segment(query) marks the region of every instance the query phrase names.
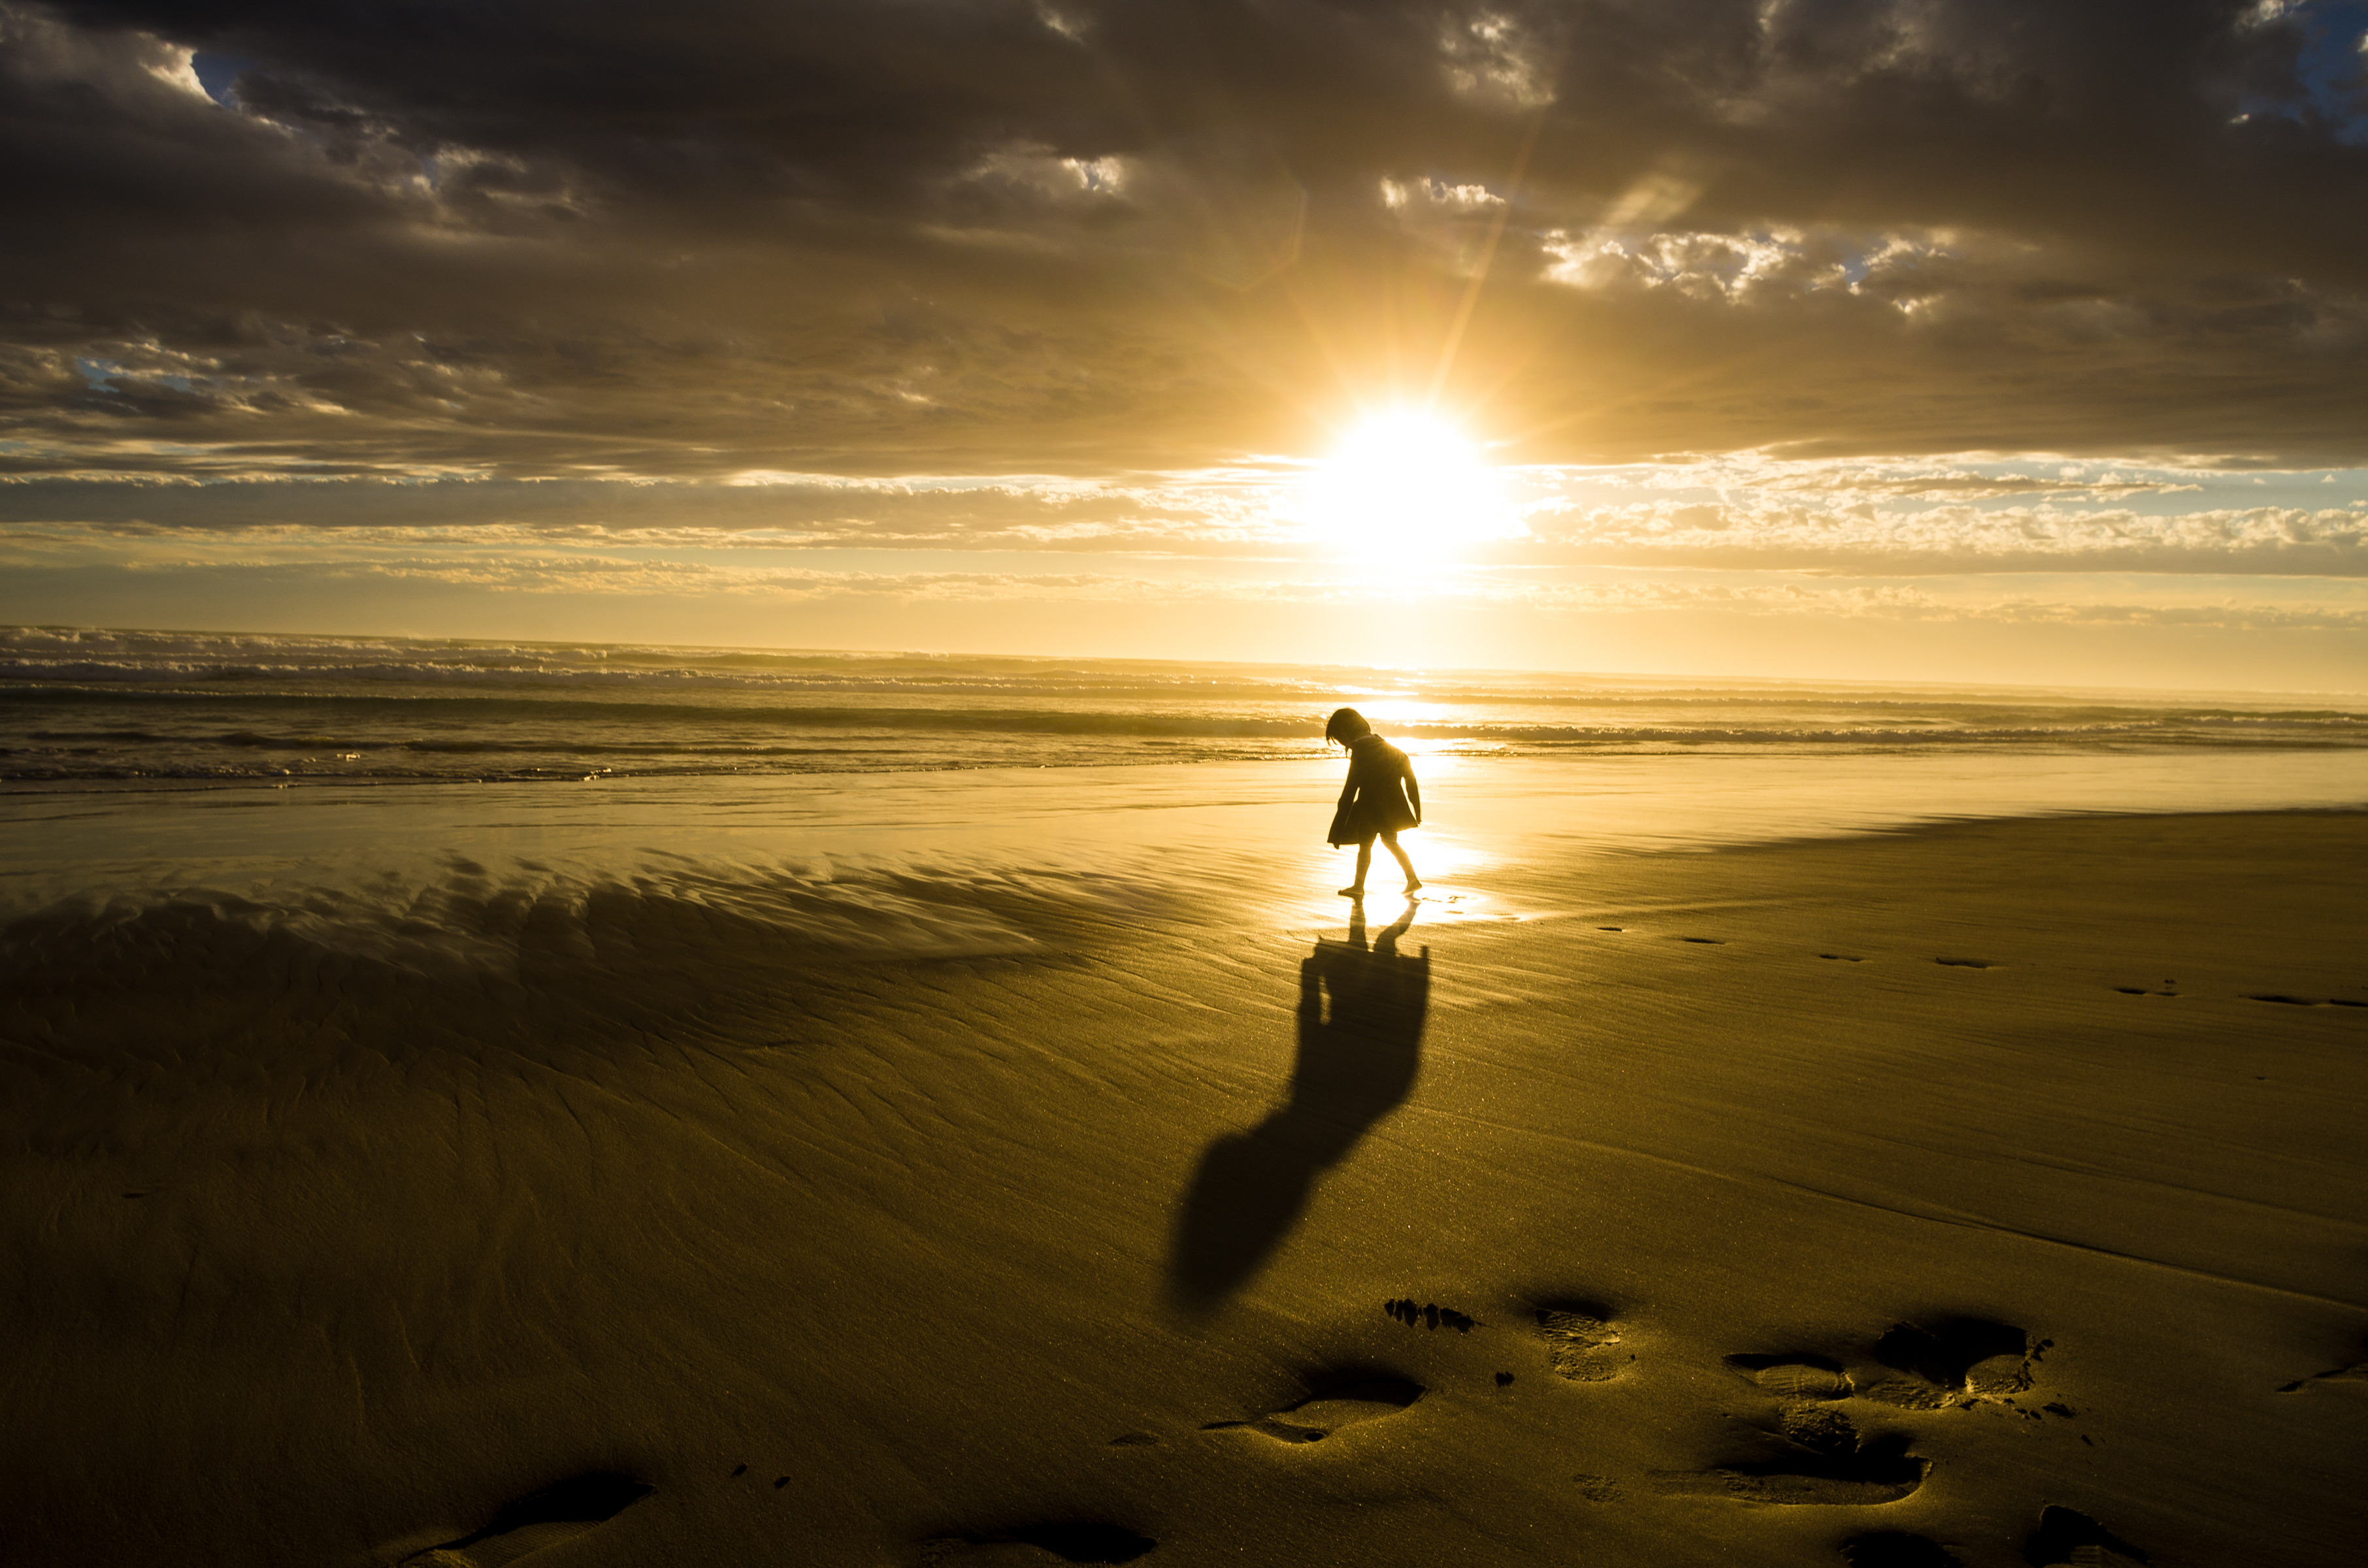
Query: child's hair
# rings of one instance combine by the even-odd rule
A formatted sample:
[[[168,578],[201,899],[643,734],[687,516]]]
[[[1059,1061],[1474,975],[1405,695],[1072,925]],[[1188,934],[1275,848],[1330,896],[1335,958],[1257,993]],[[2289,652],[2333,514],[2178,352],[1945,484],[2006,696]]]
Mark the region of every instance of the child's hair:
[[[1342,707],[1332,713],[1326,724],[1325,733],[1327,742],[1337,742],[1346,746],[1372,732],[1372,726],[1354,708]]]

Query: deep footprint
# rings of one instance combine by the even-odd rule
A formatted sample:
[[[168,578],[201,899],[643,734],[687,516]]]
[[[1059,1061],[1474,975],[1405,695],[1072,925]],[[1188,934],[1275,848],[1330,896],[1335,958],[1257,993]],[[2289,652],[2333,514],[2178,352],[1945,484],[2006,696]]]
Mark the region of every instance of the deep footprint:
[[[1099,1521],[1056,1521],[1019,1526],[985,1533],[936,1539],[921,1544],[920,1562],[928,1568],[942,1563],[985,1564],[1001,1562],[1019,1563],[1051,1559],[1071,1563],[1112,1564],[1133,1562],[1156,1549],[1158,1542],[1126,1528]]]
[[[1299,1444],[1317,1441],[1344,1427],[1396,1414],[1418,1401],[1427,1391],[1420,1385],[1395,1376],[1369,1377],[1321,1390],[1295,1404],[1254,1420],[1205,1423],[1202,1431],[1249,1430],[1283,1443]]]
[[[1843,1543],[1841,1551],[1850,1568],[1961,1568],[1959,1559],[1926,1537],[1907,1532],[1886,1531],[1860,1535]]]
[[[1873,1506],[1896,1501],[1917,1491],[1930,1470],[1930,1462],[1907,1451],[1908,1438],[1896,1435],[1863,1442],[1847,1415],[1827,1405],[1793,1404],[1785,1412],[1781,1435],[1790,1451],[1773,1460],[1735,1461],[1701,1472],[1660,1472],[1651,1478],[1657,1490],[1679,1495],[1715,1496],[1784,1506]]]
[[[2354,1365],[2328,1369],[2280,1386],[2276,1392],[2283,1393],[2294,1393],[2302,1392],[2312,1384],[2332,1382],[2368,1382],[2368,1360]]]
[[[1838,1362],[1823,1356],[1805,1354],[1770,1355],[1740,1354],[1725,1357],[1726,1363],[1752,1380],[1756,1386],[1779,1399],[1827,1401],[1847,1398],[1853,1392],[1851,1382]]]
[[[2032,1341],[2024,1329],[1987,1320],[1951,1317],[1929,1325],[1898,1323],[1884,1335],[1874,1348],[1875,1359],[1898,1375],[1884,1379],[1857,1391],[1870,1400],[1909,1408],[1939,1408],[1971,1397],[1999,1399],[2021,1393],[2034,1386],[2032,1369],[2054,1341]]]
[[[1605,1308],[1589,1303],[1578,1303],[1561,1308],[1540,1309],[1536,1313],[1539,1334],[1547,1343],[1551,1369],[1569,1381],[1610,1381],[1635,1359],[1617,1348],[1622,1337]]]
[[[404,1568],[498,1568],[607,1521],[655,1489],[620,1474],[596,1471],[556,1483],[503,1506],[481,1530],[404,1559]]]
[[[2044,1508],[2039,1528],[2024,1541],[2023,1560],[2034,1568],[2054,1568],[2062,1563],[2077,1568],[2111,1568],[2116,1564],[2146,1562],[2150,1554],[2114,1535],[2100,1522],[2070,1508],[2050,1506]]]
[[[1986,970],[2001,966],[1991,961],[1963,958],[1939,957],[1934,961],[1941,966],[1969,968],[1978,970]]]

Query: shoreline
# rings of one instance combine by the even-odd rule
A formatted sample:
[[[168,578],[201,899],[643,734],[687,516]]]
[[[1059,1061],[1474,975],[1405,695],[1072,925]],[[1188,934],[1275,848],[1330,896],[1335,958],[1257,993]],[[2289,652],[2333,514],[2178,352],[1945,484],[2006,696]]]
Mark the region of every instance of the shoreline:
[[[332,775],[242,776],[233,778],[0,778],[0,798],[76,794],[116,795],[335,789],[395,789],[428,786],[661,785],[712,780],[721,783],[790,782],[846,778],[882,778],[956,773],[1019,773],[1105,768],[1136,770],[1278,766],[1338,761],[1319,752],[1214,758],[1098,758],[1030,764],[998,761],[836,768],[563,773],[548,777],[350,777]],[[2037,747],[1987,742],[1922,746],[1869,743],[1809,743],[1769,741],[1720,749],[1708,746],[1622,747],[1547,752],[1439,750],[1415,754],[1421,762],[1510,763],[1582,767],[1596,763],[1633,761],[1857,761],[1907,758],[1934,760],[1967,757],[2048,762],[2187,757],[2362,756],[2368,763],[2368,746],[2336,744],[2230,744],[2217,747],[2093,744]]]

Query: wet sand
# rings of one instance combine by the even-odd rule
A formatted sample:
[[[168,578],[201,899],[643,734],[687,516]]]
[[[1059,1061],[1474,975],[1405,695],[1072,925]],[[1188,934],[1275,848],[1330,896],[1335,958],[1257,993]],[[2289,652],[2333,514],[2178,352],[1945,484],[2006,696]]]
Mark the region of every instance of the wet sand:
[[[860,902],[785,871],[761,896],[679,878],[526,897],[484,865],[335,938],[254,891],[21,917],[8,929],[5,1053],[8,1533],[41,1563],[2016,1563],[2326,1564],[2353,1550],[2368,1389],[2362,1140],[2368,963],[2358,884],[2368,815],[2320,812],[1994,821],[1702,853],[1510,847],[1479,790],[1425,903],[1258,898],[1209,879],[1169,892],[1133,875],[879,870]],[[1339,862],[1268,839],[1261,803],[1162,838],[1195,858],[1224,846],[1326,889]]]

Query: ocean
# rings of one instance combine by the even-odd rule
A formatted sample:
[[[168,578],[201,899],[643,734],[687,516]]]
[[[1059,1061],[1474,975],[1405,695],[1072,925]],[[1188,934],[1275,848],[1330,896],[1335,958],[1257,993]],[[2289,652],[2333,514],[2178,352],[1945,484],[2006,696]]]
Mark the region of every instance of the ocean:
[[[1150,921],[1304,935],[1337,920],[1349,858],[1322,843],[1344,762],[1320,737],[1329,710],[1353,703],[1417,761],[1428,820],[1406,842],[1433,890],[1426,926],[1583,915],[1568,869],[1599,858],[1893,831],[1938,822],[2088,813],[2356,809],[2368,802],[2368,703],[1512,673],[17,629],[0,635],[0,982],[27,993],[72,974],[75,995],[233,994],[257,1020],[366,968],[390,989],[524,976],[574,997],[665,994],[677,1007],[861,960],[1047,952]],[[640,958],[673,954],[655,980]]]
[[[1890,686],[1798,681],[724,649],[13,628],[0,632],[0,783],[53,789],[270,784],[528,781],[1265,761],[1321,756],[1323,716],[1339,704],[1357,705],[1391,739],[1418,756],[1605,757],[1614,756],[2319,752],[2368,748],[2368,699]]]

